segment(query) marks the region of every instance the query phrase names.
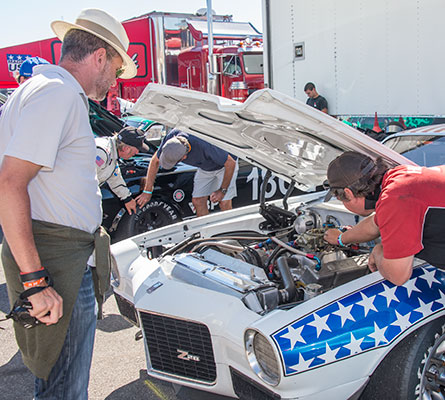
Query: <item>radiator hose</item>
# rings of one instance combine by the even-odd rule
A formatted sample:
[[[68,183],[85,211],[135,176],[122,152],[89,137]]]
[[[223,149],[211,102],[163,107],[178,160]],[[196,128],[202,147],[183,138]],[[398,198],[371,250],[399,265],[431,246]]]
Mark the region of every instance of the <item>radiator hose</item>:
[[[279,290],[279,304],[283,304],[291,302],[295,300],[297,292],[297,290],[292,277],[288,264],[286,257],[282,256],[277,259],[277,266],[281,276],[285,288]]]

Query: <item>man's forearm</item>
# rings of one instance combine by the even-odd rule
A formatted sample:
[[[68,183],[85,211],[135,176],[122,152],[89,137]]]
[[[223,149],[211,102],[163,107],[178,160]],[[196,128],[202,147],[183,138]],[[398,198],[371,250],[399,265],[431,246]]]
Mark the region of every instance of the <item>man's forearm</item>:
[[[41,263],[35,244],[32,232],[30,200],[28,192],[28,184],[36,175],[41,168],[41,166],[9,156],[5,156],[0,169],[0,221],[7,241],[17,264],[22,272],[32,272],[41,268]]]
[[[159,160],[157,156],[157,153],[155,153],[150,161],[149,166],[147,171],[145,187],[144,190],[151,191],[152,191],[153,187],[154,187],[154,183],[156,176],[157,173],[159,169]]]
[[[229,186],[232,179],[236,164],[236,161],[230,156],[228,156],[228,157],[225,164],[224,165],[224,174],[223,179],[221,185],[221,187],[227,189]]]
[[[348,230],[343,233],[341,239],[344,244],[357,243],[361,243],[376,239],[380,236],[378,228],[374,222],[374,215],[372,215],[367,217],[358,224],[352,228]]]
[[[0,215],[2,227],[6,240],[19,267],[22,272],[31,272],[40,269],[41,263],[35,244],[32,232],[31,216],[30,209],[30,202],[28,192],[19,189],[13,186],[8,188],[1,187]]]

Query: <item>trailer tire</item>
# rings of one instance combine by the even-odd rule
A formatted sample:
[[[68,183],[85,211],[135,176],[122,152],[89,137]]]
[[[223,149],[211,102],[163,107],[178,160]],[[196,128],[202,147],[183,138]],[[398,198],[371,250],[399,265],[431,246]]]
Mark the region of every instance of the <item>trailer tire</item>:
[[[439,346],[445,347],[445,320],[442,318],[433,321],[415,331],[396,346],[377,368],[372,375],[369,382],[361,395],[360,400],[379,400],[383,399],[400,400],[408,400],[423,399],[421,392],[430,390],[435,386],[439,387],[443,391],[445,387],[439,384],[438,380],[425,376],[425,373],[436,367],[432,355],[436,353]],[[439,349],[443,354],[445,357],[445,350]],[[443,367],[441,367],[438,376],[443,371]]]
[[[121,220],[116,231],[112,236],[113,242],[115,242],[155,229],[181,221],[181,217],[176,209],[166,202],[161,200],[152,200],[146,204],[131,215],[127,214]]]

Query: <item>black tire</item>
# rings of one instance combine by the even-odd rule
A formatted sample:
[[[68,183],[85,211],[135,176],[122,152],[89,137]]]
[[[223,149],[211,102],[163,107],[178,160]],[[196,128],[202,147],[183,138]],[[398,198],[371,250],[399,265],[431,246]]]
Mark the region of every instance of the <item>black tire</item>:
[[[137,209],[137,212],[131,215],[125,214],[120,222],[116,231],[112,235],[112,243],[116,242],[139,234],[171,224],[181,221],[181,218],[177,210],[169,204],[161,200],[152,200],[142,207]]]
[[[444,319],[438,319],[420,328],[411,334],[395,347],[376,369],[361,396],[359,400],[413,400],[427,398],[421,396],[421,392],[425,389],[430,390],[437,387],[441,390],[442,396],[444,396],[445,387],[440,385],[439,382],[429,376],[425,376],[425,373],[435,368],[435,362],[431,355],[436,352],[436,349],[440,343],[445,343],[445,335],[442,334],[445,332]]]

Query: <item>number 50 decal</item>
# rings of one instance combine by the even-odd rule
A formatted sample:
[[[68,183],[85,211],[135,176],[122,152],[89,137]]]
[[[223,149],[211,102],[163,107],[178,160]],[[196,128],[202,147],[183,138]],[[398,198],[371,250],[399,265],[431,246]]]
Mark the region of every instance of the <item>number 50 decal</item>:
[[[253,167],[251,172],[248,176],[246,182],[252,181],[252,200],[254,201],[259,199],[259,194],[261,190],[263,183],[260,184],[260,178],[262,183],[267,172],[264,170],[259,170],[257,167]],[[272,198],[276,194],[277,190],[277,185],[282,195],[285,195],[289,185],[281,179],[273,176],[269,180],[265,195],[266,199]],[[278,185],[276,184],[278,179]],[[259,176],[261,172],[261,177]]]

